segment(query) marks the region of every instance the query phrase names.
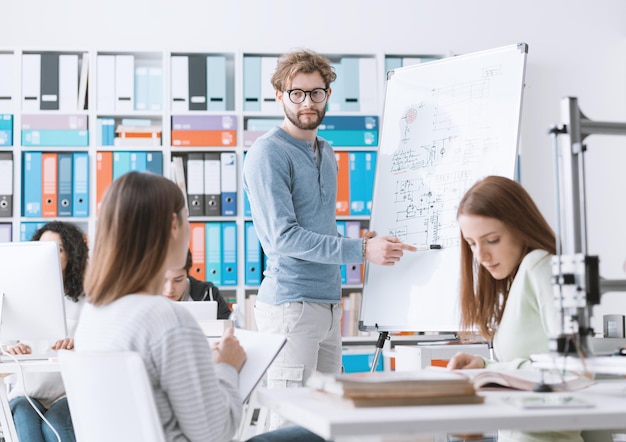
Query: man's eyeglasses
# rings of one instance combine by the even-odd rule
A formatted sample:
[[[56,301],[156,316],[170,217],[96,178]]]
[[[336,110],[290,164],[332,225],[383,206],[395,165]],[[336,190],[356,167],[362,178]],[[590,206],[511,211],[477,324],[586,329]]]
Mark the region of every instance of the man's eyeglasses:
[[[309,91],[307,91],[300,89],[294,89],[283,91],[288,94],[290,101],[295,104],[299,104],[305,101],[307,93],[310,97],[311,101],[315,103],[319,103],[323,102],[326,98],[328,89],[320,88],[316,88]]]

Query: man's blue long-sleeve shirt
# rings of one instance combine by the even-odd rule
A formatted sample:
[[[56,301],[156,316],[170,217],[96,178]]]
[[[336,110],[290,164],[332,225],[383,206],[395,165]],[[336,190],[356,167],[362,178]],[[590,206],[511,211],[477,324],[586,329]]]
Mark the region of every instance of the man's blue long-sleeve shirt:
[[[341,281],[339,263],[358,263],[363,260],[361,239],[340,237],[337,231],[336,219],[337,163],[332,148],[324,139],[317,137],[318,161],[311,142],[304,142],[293,137],[279,127],[275,127],[255,142],[248,152],[244,161],[243,182],[250,204],[254,225],[267,259],[267,264],[257,299],[268,304],[279,304],[287,302],[339,302],[341,295]]]

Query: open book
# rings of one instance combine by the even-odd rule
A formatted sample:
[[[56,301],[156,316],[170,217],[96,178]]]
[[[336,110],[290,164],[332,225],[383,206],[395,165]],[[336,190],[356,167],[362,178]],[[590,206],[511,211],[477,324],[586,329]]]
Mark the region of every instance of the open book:
[[[462,374],[451,371],[437,371],[424,370],[411,372],[387,372],[336,374],[323,374],[315,371],[307,381],[306,385],[312,389],[312,395],[355,407],[376,406],[427,405],[469,403],[479,403],[483,401],[482,397],[476,395],[476,391],[470,379]]]
[[[474,387],[478,390],[511,390],[533,391],[537,384],[542,383],[542,374],[539,370],[533,369],[501,370],[479,369],[470,369],[466,370],[454,370],[468,377],[473,383]],[[570,374],[561,375],[560,373],[545,371],[543,374],[543,383],[549,385],[553,391],[572,391],[581,389],[592,385],[594,381],[578,375]]]

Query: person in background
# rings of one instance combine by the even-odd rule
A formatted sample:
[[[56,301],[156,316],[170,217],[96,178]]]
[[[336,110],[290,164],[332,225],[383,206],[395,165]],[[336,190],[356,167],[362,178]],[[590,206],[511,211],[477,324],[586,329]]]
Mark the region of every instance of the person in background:
[[[55,429],[63,442],[75,441],[73,428],[64,387],[60,373],[28,373],[23,377],[26,390],[22,390],[22,382],[18,381],[9,393],[10,405],[18,437],[22,441],[36,442],[43,441],[50,442],[57,441],[56,436],[31,405],[25,396],[30,397],[36,407]],[[36,231],[32,238],[33,241],[53,241],[58,243],[59,247],[65,295],[65,307],[68,336],[54,343],[51,348],[55,350],[62,349],[72,349],[74,345],[72,337],[85,299],[83,287],[83,282],[88,259],[88,247],[84,233],[74,224],[58,221],[53,221],[46,224]],[[25,343],[21,343],[7,349],[8,354],[31,354],[32,348]]]
[[[488,176],[474,184],[465,194],[458,207],[457,218],[461,233],[461,336],[469,336],[471,330],[478,330],[484,339],[493,343],[494,360],[459,352],[448,363],[449,369],[508,369],[529,368],[531,354],[549,352],[549,338],[559,333],[558,313],[553,299],[551,257],[556,251],[555,235],[529,195],[520,184],[510,179],[498,176]],[[583,441],[579,432],[524,433],[517,431],[499,431],[498,442],[555,440],[564,441]]]
[[[204,334],[189,312],[162,296],[165,271],[184,267],[188,249],[190,229],[184,195],[175,183],[154,173],[129,172],[116,179],[106,191],[101,203],[93,250],[85,281],[87,302],[81,314],[75,337],[76,351],[135,351],[142,357],[154,391],[155,402],[167,441],[227,441],[233,437],[240,423],[242,412],[242,401],[238,391],[239,372],[246,359],[246,354],[234,334],[233,328],[229,328],[218,343],[210,347]]]
[[[229,319],[231,314],[231,310],[226,301],[221,294],[218,288],[208,281],[199,281],[189,274],[192,264],[192,252],[188,250],[186,262],[184,267],[177,269],[170,269],[165,272],[165,280],[163,288],[163,295],[174,301],[217,301],[218,305],[217,319]]]
[[[337,163],[330,143],[316,135],[332,92],[330,85],[337,77],[327,57],[303,48],[280,56],[271,80],[278,103],[282,106],[285,116],[282,123],[257,139],[248,152],[243,170],[243,184],[249,199],[253,222],[267,259],[267,265],[255,305],[255,319],[259,331],[286,334],[288,338],[286,345],[268,371],[267,387],[301,387],[313,370],[329,373],[340,373],[342,364],[342,345],[340,329],[341,307],[341,287],[340,264],[368,261],[382,265],[393,265],[401,259],[404,251],[416,251],[415,247],[403,243],[394,237],[378,236],[372,230],[363,238],[349,238],[338,235],[336,221]],[[282,423],[273,413],[270,428],[277,428]]]

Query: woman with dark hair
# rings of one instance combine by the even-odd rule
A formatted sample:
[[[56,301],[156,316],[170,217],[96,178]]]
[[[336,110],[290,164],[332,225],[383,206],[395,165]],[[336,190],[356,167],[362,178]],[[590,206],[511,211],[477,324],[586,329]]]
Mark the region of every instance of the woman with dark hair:
[[[18,436],[20,440],[36,442],[43,441],[47,442],[58,441],[54,432],[32,406],[34,405],[60,436],[61,440],[71,442],[75,440],[73,428],[64,387],[60,373],[25,374],[25,390],[22,389],[22,382],[18,381],[10,393],[10,405]],[[53,221],[46,224],[36,231],[32,238],[33,241],[53,241],[59,244],[64,291],[66,296],[65,308],[68,336],[52,344],[52,350],[71,349],[75,346],[72,338],[85,297],[83,283],[89,253],[85,235],[76,225],[67,222]],[[28,354],[32,352],[31,346],[26,343],[20,343],[7,349],[8,354]],[[29,403],[26,395],[31,398],[33,405]]]
[[[457,218],[461,232],[461,335],[468,338],[476,329],[485,340],[493,342],[494,360],[458,352],[447,365],[452,369],[488,368],[493,369],[529,368],[530,355],[549,351],[549,338],[559,332],[558,316],[554,300],[551,279],[551,257],[555,252],[556,242],[553,232],[530,196],[518,182],[499,176],[489,176],[474,184],[465,194],[458,207]],[[582,441],[579,431],[540,433],[524,433],[516,431],[499,431],[498,442],[515,441]]]
[[[46,224],[34,233],[31,241],[42,241],[53,240],[59,243],[63,273],[63,283],[66,296],[75,302],[78,302],[80,296],[84,294],[83,284],[85,271],[87,266],[88,256],[87,240],[84,233],[75,225],[70,223],[59,221],[53,221]]]

